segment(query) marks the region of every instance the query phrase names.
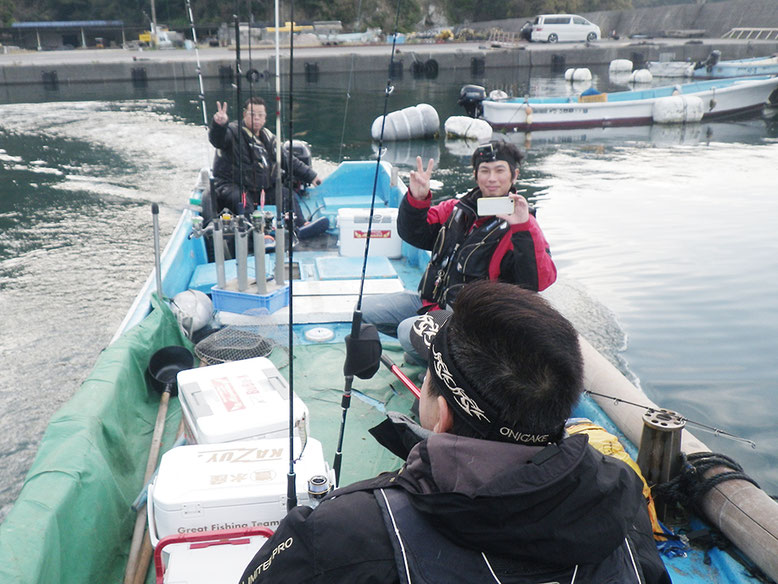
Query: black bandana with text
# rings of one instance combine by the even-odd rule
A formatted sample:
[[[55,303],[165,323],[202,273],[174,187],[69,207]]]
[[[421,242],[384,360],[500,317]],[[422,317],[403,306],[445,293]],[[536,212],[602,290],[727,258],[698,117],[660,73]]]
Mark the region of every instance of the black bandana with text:
[[[449,352],[448,343],[448,322],[441,326],[432,340],[429,356],[429,369],[438,381],[436,385],[454,413],[484,439],[535,446],[541,446],[560,441],[563,435],[564,424],[540,434],[529,433],[500,419],[496,410],[489,405],[473,386],[469,384],[458,370],[455,361]]]

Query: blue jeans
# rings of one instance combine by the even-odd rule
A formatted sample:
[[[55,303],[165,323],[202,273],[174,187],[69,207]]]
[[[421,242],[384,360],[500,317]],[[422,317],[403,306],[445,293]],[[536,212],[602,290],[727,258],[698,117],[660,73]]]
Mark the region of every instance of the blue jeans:
[[[364,322],[374,324],[380,332],[397,338],[403,350],[420,363],[426,363],[426,356],[421,356],[414,348],[410,341],[410,333],[413,323],[418,316],[418,310],[423,306],[419,293],[407,291],[388,294],[364,295],[362,302],[362,314]]]

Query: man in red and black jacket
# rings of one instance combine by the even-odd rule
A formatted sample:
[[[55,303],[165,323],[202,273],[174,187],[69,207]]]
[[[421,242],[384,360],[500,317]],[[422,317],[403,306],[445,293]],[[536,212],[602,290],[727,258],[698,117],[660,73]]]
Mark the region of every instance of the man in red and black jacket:
[[[485,279],[515,284],[534,291],[544,290],[556,280],[556,268],[551,258],[549,246],[525,198],[517,193],[514,188],[524,156],[516,146],[508,142],[495,140],[478,147],[471,157],[477,187],[460,198],[451,198],[435,205],[431,204],[430,180],[433,166],[432,159],[424,169],[421,158],[417,157],[417,170],[411,172],[408,193],[399,206],[398,231],[402,239],[412,245],[432,252],[430,262],[420,283],[418,293],[405,292],[364,297],[362,305],[363,320],[374,324],[383,332],[397,337],[408,355],[419,358],[409,341],[409,333],[416,316],[430,310],[451,306],[458,292],[466,283]],[[512,212],[494,215],[478,215],[478,199],[507,196],[513,201]]]

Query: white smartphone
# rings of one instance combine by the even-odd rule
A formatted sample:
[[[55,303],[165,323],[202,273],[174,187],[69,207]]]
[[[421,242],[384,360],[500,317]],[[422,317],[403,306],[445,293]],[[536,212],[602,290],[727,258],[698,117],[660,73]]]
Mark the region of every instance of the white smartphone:
[[[477,212],[479,216],[504,215],[511,215],[514,211],[514,200],[510,197],[507,196],[503,197],[482,197],[477,200]]]

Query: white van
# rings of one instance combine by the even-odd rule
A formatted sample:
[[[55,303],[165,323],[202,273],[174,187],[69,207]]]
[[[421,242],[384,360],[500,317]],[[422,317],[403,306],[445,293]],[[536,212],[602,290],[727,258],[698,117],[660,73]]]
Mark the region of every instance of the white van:
[[[560,41],[591,41],[598,40],[601,36],[600,28],[581,16],[567,14],[537,15],[532,26],[531,41],[554,43]]]

